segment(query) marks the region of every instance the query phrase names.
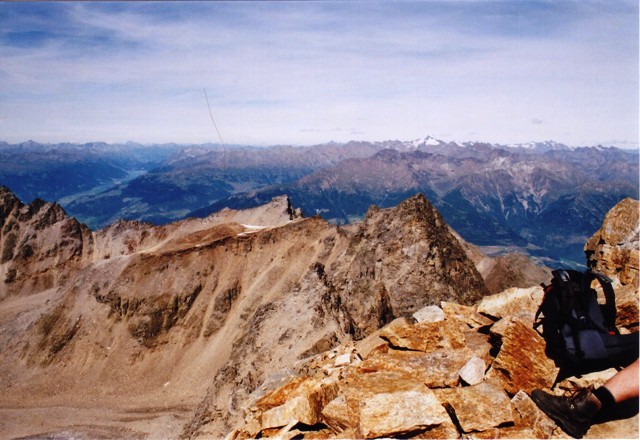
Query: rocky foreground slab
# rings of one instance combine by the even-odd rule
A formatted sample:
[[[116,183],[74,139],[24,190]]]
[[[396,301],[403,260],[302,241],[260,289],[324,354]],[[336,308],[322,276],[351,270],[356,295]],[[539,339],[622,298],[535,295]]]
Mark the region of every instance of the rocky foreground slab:
[[[375,438],[381,437],[444,438],[568,438],[528,397],[533,388],[551,389],[559,395],[577,386],[600,385],[615,373],[615,369],[558,380],[559,368],[545,355],[545,341],[532,327],[537,302],[542,296],[542,288],[513,289],[485,298],[474,307],[442,302],[441,307],[431,306],[415,314],[414,320],[400,318],[361,341],[343,346],[302,361],[286,374],[267,381],[253,393],[245,409],[246,419],[229,434],[228,439],[272,437],[285,438]],[[596,425],[592,428],[595,437],[636,438],[638,433],[638,414],[629,418]],[[518,315],[503,315],[503,310],[511,310],[517,303]],[[415,320],[425,316],[427,320]]]

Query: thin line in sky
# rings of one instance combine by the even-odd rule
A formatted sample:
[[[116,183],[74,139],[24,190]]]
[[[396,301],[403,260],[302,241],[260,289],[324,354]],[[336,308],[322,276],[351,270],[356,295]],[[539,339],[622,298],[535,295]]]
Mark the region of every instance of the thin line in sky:
[[[203,88],[204,93],[210,117],[211,120],[214,126],[219,138],[223,148],[223,166],[224,174],[226,177],[226,148],[223,140],[219,130],[213,116],[208,97],[206,90],[206,88]]]

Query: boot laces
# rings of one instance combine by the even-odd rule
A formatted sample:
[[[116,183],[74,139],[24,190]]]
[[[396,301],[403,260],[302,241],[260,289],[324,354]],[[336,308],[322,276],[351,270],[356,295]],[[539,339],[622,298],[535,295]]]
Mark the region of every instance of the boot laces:
[[[580,387],[573,383],[572,384],[572,389],[565,390],[564,395],[570,401],[570,406],[573,410],[574,405],[574,401],[587,393],[592,391],[594,387],[590,385],[586,387]]]

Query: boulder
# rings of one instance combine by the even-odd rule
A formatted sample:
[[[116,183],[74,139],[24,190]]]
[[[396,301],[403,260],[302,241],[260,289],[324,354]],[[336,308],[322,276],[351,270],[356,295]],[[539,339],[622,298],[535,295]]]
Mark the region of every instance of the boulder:
[[[530,430],[534,438],[550,438],[556,429],[556,425],[554,421],[547,416],[533,401],[526,393],[521,390],[510,400],[515,411],[516,420],[515,425]]]
[[[493,347],[490,341],[490,335],[470,330],[465,332],[465,346],[472,354],[474,356],[484,360],[487,367],[491,365],[493,361],[493,357],[491,353]]]
[[[322,415],[322,421],[336,433],[343,431],[352,426],[351,417],[349,411],[347,401],[344,395],[340,395],[327,404],[323,409],[321,413]]]
[[[411,323],[405,316],[394,320],[381,329],[378,330],[372,333],[365,338],[357,342],[355,346],[356,351],[361,358],[365,359],[375,350],[381,347],[386,347],[389,343],[380,337],[381,333],[391,328],[407,326],[411,325]]]
[[[259,389],[255,391],[255,400],[249,404],[257,410],[267,410],[281,405],[287,401],[290,397],[297,394],[304,383],[313,380],[309,377],[303,376],[295,376],[292,371],[285,370],[269,377]]]
[[[386,328],[381,332],[380,336],[395,347],[425,352],[431,352],[441,350],[454,350],[464,348],[465,344],[465,339],[463,331],[465,327],[461,321],[453,320],[448,320],[440,322],[423,322],[410,326]]]
[[[616,320],[616,326],[629,329],[633,331],[638,331],[638,322],[640,314],[639,306],[640,302],[639,290],[637,285],[622,285],[616,280],[613,285],[616,298],[616,307],[617,311]]]
[[[460,377],[466,384],[473,385],[479,384],[484,378],[485,373],[486,369],[486,365],[484,361],[478,357],[474,356],[459,370]]]
[[[257,403],[258,408],[265,408],[282,401],[280,405],[272,407],[263,411],[260,417],[261,429],[265,429],[285,426],[295,420],[308,425],[314,425],[322,419],[322,410],[327,404],[338,396],[338,382],[334,379],[325,379],[321,380],[310,378],[304,378],[299,381],[293,381],[294,386],[276,390],[273,394],[266,396]]]
[[[423,431],[416,432],[415,438],[426,439],[456,439],[460,438],[460,434],[456,426],[452,420],[449,417],[447,420],[440,424],[429,428]]]
[[[385,393],[392,393],[397,391],[422,390],[425,386],[410,372],[394,369],[389,370],[385,369],[370,371],[364,370],[359,366],[350,370],[340,384],[341,394],[344,395],[350,408],[355,414],[360,401],[369,396]]]
[[[477,310],[479,312],[493,317],[497,319],[503,318],[507,316],[520,319],[526,323],[533,325],[536,312],[543,299],[544,293],[541,285],[528,288],[510,288],[501,293],[485,297],[478,303]]]
[[[450,393],[446,396],[447,402],[453,410],[458,421],[461,427],[465,433],[476,431],[485,431],[489,429],[497,427],[506,423],[512,423],[514,418],[509,397],[498,384],[490,382],[484,382],[472,386],[452,389]]]
[[[431,388],[457,385],[459,381],[459,371],[474,354],[467,349],[443,350],[427,353],[415,351],[399,350],[379,351],[360,364],[358,368],[361,372],[391,372],[408,377]]]
[[[399,436],[408,433],[426,429],[450,421],[448,414],[431,390],[426,388],[422,390],[416,390],[377,394],[362,400],[359,407],[359,432],[365,438],[374,438],[386,436]]]
[[[475,329],[483,327],[490,326],[494,321],[479,313],[475,307],[463,305],[451,302],[442,301],[441,304],[442,309],[447,319],[456,319],[465,322],[470,327]]]
[[[499,320],[492,325],[490,329],[490,333],[495,336],[502,337],[508,328],[514,320],[512,317],[506,317]]]
[[[640,202],[630,198],[626,198],[613,207],[606,215],[601,228],[586,242],[584,249],[587,256],[587,264],[611,277],[617,277],[623,285],[639,286],[639,268],[640,250],[638,245],[640,241],[639,217],[640,209]]]
[[[348,429],[360,429],[360,422],[361,406],[363,402],[368,401],[368,419],[367,424],[364,428],[366,432],[374,432],[375,430],[372,424],[373,404],[383,396],[388,396],[398,393],[406,393],[400,395],[408,396],[412,393],[424,393],[426,389],[420,378],[408,367],[403,369],[391,367],[386,369],[382,364],[379,370],[372,370],[366,366],[372,361],[368,359],[356,367],[352,367],[340,385],[341,391],[345,398],[346,408],[341,400],[337,400],[330,402],[323,416],[327,417],[329,426],[339,427],[346,424]],[[424,353],[408,352],[417,355],[425,355]]]
[[[351,364],[353,356],[351,353],[345,353],[336,357],[334,363],[334,367],[343,367]]]
[[[493,379],[500,383],[509,394],[514,395],[520,390],[530,393],[534,388],[549,388],[553,385],[559,371],[554,362],[545,355],[545,341],[537,332],[520,321],[516,320],[510,323],[504,333],[500,350],[487,375],[487,379]]]

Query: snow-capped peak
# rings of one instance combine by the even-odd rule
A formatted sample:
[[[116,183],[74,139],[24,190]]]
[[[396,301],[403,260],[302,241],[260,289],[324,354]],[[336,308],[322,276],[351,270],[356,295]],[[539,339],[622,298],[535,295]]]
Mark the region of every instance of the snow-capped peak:
[[[433,145],[433,146],[442,144],[440,143],[442,142],[430,136],[427,136],[424,140],[424,144],[427,145]]]
[[[417,148],[423,146],[437,146],[443,144],[443,142],[429,135],[429,136],[426,137],[421,139],[416,139],[408,143],[408,146],[415,148]]]

